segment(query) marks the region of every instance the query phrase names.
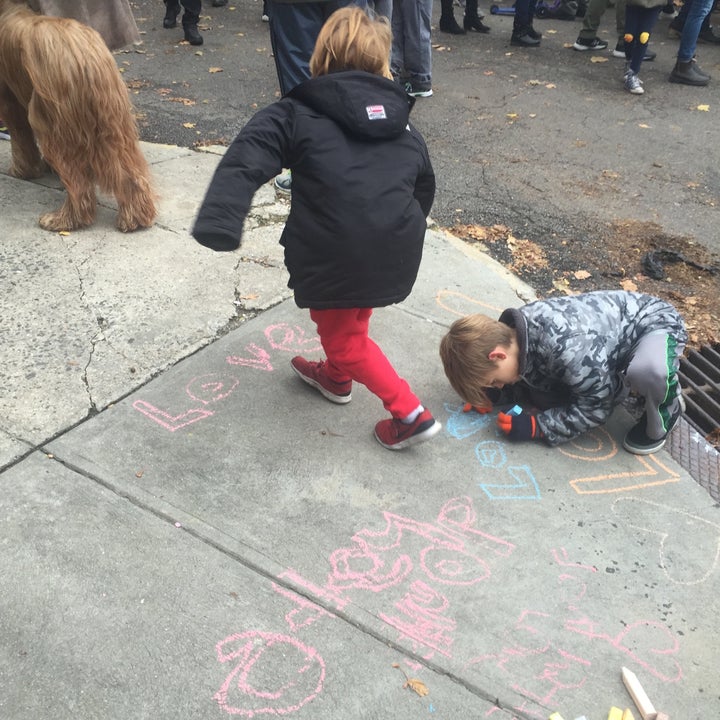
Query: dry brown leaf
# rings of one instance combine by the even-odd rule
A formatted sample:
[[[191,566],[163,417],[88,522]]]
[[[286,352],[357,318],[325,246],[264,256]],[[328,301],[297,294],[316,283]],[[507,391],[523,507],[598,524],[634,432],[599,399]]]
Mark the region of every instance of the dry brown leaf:
[[[415,692],[420,696],[423,697],[429,694],[429,690],[425,684],[421,681],[417,679],[409,678],[403,686],[405,688],[409,688]]]
[[[191,129],[195,127],[196,127],[196,123],[187,122],[182,124],[185,128]]]
[[[580,280],[587,279],[591,277],[591,273],[585,270],[579,270],[574,273],[574,277],[578,280]]]
[[[208,72],[212,74],[217,73],[223,72],[223,68],[219,67],[210,67],[208,70]]]
[[[626,291],[631,292],[637,292],[638,288],[634,281],[628,278],[624,278],[620,283],[621,287]]]
[[[595,55],[590,58],[590,62],[595,63],[602,63],[607,62],[610,60],[608,58]]]

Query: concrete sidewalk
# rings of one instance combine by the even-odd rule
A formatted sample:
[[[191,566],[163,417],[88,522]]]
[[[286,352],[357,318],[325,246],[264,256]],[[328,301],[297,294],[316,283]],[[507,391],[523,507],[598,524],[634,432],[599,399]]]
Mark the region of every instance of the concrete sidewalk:
[[[618,444],[632,420],[620,410],[608,426],[562,448],[506,443],[489,417],[463,413],[442,372],[436,347],[453,318],[479,308],[494,313],[533,298],[533,292],[485,255],[439,232],[429,231],[420,278],[407,302],[375,313],[372,334],[444,427],[435,440],[399,453],[386,452],[372,437],[373,425],[385,415],[379,400],[358,386],[348,406],[332,405],[293,376],[288,360],[298,353],[321,357],[311,321],[290,299],[278,239],[288,205],[267,186],[258,194],[244,245],[238,253],[218,256],[196,245],[187,232],[218,157],[179,148],[146,146],[163,197],[158,225],[127,237],[114,230],[112,209],[106,206],[93,228],[61,237],[38,229],[36,218],[62,196],[55,182],[26,183],[0,174],[2,373],[0,400],[0,717],[11,720],[113,718],[200,718],[290,716],[299,720],[341,718],[544,718],[556,710],[566,719],[605,720],[611,706],[635,708],[621,681],[621,666],[633,669],[656,707],[676,720],[720,717],[718,665],[720,522],[714,500],[665,452],[644,458],[625,453]],[[8,165],[9,143],[0,143],[0,168]]]

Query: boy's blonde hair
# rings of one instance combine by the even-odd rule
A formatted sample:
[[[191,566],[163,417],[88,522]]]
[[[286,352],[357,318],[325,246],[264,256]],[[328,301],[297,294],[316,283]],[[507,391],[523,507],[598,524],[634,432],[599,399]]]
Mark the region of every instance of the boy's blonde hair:
[[[309,65],[312,77],[318,76],[340,71],[353,70],[364,71],[392,79],[389,65],[392,37],[388,19],[382,16],[372,19],[363,10],[356,6],[348,6],[335,11],[328,19],[320,30]]]
[[[487,377],[496,367],[496,363],[487,356],[498,346],[509,348],[515,338],[515,330],[507,325],[482,314],[473,314],[456,320],[441,341],[440,354],[446,375],[452,387],[464,401],[480,407],[492,404],[484,390],[488,386]]]

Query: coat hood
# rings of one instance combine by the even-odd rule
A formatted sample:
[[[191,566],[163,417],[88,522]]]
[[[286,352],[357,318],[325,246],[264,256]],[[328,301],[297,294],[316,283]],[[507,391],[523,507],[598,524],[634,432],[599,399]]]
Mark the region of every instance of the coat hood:
[[[350,134],[371,139],[388,139],[396,137],[405,131],[414,101],[400,86],[388,79],[363,71],[344,71],[310,79],[295,87],[287,96],[330,118]]]

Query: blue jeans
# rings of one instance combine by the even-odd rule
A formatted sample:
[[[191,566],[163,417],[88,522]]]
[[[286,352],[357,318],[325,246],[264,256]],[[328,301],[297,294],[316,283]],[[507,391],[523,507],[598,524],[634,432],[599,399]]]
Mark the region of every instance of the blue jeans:
[[[391,69],[394,76],[416,82],[427,83],[431,82],[432,67],[431,54],[431,20],[433,0],[392,0],[392,30],[393,38],[391,64]]]
[[[688,62],[694,57],[698,38],[703,21],[710,11],[713,5],[713,0],[692,0],[683,28],[677,57],[679,62]]]
[[[281,93],[284,96],[297,85],[310,77],[309,63],[319,31],[329,16],[340,7],[350,4],[350,0],[329,0],[325,2],[275,2],[271,0],[269,4],[270,16],[270,37]],[[356,4],[364,6],[364,1]]]

